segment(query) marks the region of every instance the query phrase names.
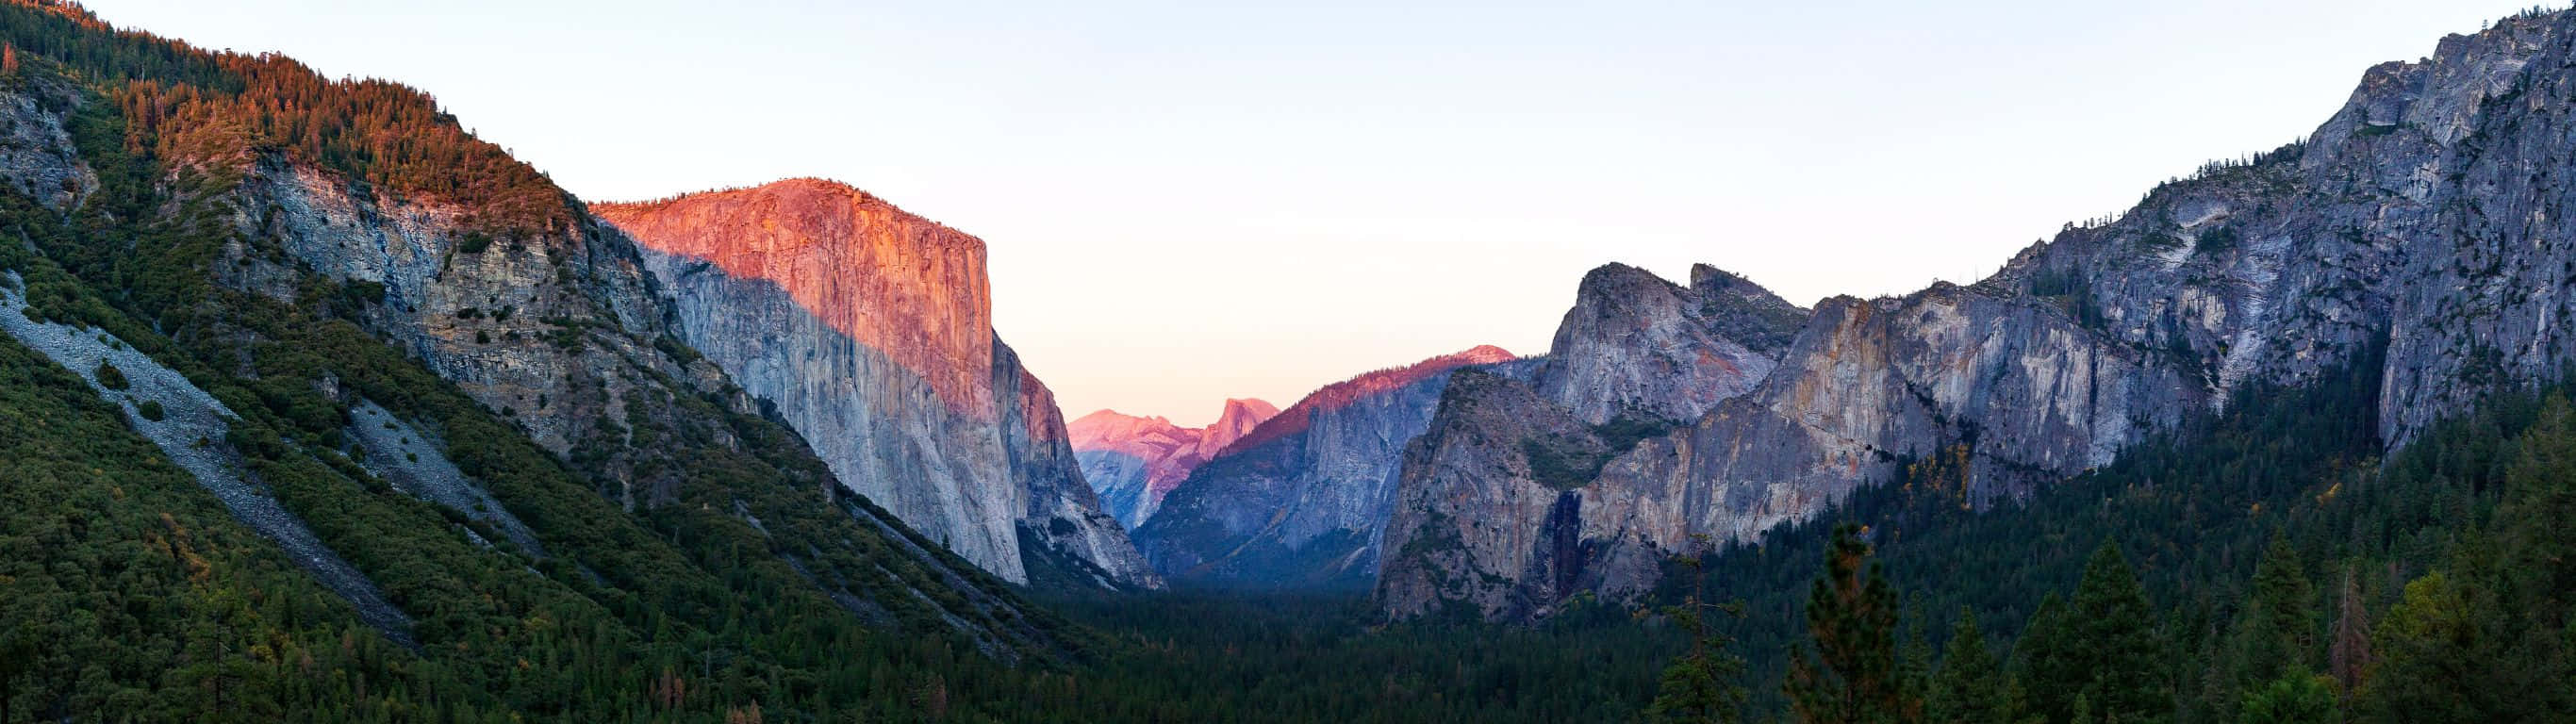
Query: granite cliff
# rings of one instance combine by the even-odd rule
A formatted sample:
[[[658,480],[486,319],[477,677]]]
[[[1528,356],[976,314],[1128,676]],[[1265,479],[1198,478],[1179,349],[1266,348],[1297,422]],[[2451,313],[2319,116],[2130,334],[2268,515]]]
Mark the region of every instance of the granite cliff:
[[[611,225],[568,213],[551,229],[495,231],[483,220],[490,210],[435,197],[395,195],[322,167],[274,154],[244,156],[240,184],[206,201],[234,231],[223,263],[209,266],[216,284],[284,302],[307,303],[316,280],[374,293],[372,300],[347,311],[360,326],[458,388],[594,483],[629,512],[640,515],[712,494],[731,498],[735,515],[753,524],[817,515],[832,521],[839,545],[884,550],[863,540],[901,541],[917,531],[890,524],[858,497],[830,494],[836,472],[785,428],[776,428],[745,383],[681,338],[691,317],[649,263],[659,258]],[[993,592],[989,580],[956,574],[943,552],[912,546],[897,554],[916,566],[897,578],[910,595],[953,602],[941,618],[990,655],[1010,657],[1046,636],[1015,622],[1019,604]],[[815,539],[815,549],[781,555],[832,600],[863,619],[883,622],[894,604],[849,573],[828,571],[819,560],[841,555]],[[798,510],[753,506],[749,494],[724,495],[722,484],[822,488]],[[1076,477],[1077,494],[1057,495],[1039,488],[1067,483],[1027,472],[1030,482],[1013,504],[1069,510],[1089,496]],[[1036,430],[1054,418],[1033,416],[1025,444],[1064,440],[1060,430]],[[1007,388],[1018,399],[1052,400],[1033,382]],[[733,480],[713,471],[718,464],[768,472]],[[1016,365],[987,363],[990,374],[1018,381]],[[332,390],[345,405],[365,406],[351,391]],[[1127,552],[1123,535],[1096,541]],[[1064,537],[1072,544],[1090,542],[1079,527]],[[751,438],[792,440],[790,450]],[[567,212],[581,208],[568,196],[559,196]]]
[[[1491,618],[1537,617],[1576,591],[1628,596],[1653,584],[1652,561],[1692,548],[1695,536],[1744,541],[1779,522],[1813,516],[1854,489],[1926,470],[1972,505],[2042,493],[2053,482],[2106,463],[2149,434],[2219,410],[2237,393],[2309,383],[2344,365],[2381,365],[2380,442],[2391,445],[2494,392],[2556,377],[2576,356],[2566,289],[2576,281],[2576,231],[2559,211],[2571,200],[2576,120],[2576,18],[2556,13],[2520,16],[2474,35],[2446,37],[2426,59],[2372,67],[2346,103],[2305,140],[2160,185],[2121,216],[2067,229],[2017,255],[2000,273],[1969,287],[1942,284],[1897,298],[1825,300],[1759,381],[1668,434],[1645,437],[1580,481],[1538,474],[1526,453],[1548,446],[1581,449],[1601,431],[1563,425],[1603,419],[1563,408],[1565,400],[1619,399],[1620,361],[1588,379],[1538,395],[1495,380],[1452,386],[1437,421],[1407,455],[1402,494],[1378,591],[1381,610],[1398,618],[1464,604]],[[1680,399],[1654,392],[1629,407],[1661,402],[1686,411]]]
[[[1742,278],[1707,265],[1695,265],[1687,288],[1634,267],[1610,263],[1586,275],[1548,353],[1522,375],[1469,371],[1454,375],[1426,432],[1403,450],[1398,493],[1387,515],[1382,597],[1415,606],[1425,590],[1476,600],[1492,615],[1534,613],[1573,591],[1650,584],[1662,560],[1653,548],[1617,547],[1580,536],[1587,500],[1610,465],[1652,445],[1664,434],[1748,393],[1771,375],[1809,313]],[[1696,501],[1650,500],[1645,515],[1672,515]]]
[[[1423,430],[1452,370],[1507,363],[1515,358],[1500,347],[1482,346],[1396,368],[1376,371],[1321,388],[1254,429],[1190,472],[1165,498],[1159,510],[1134,532],[1140,549],[1165,576],[1206,584],[1236,587],[1363,587],[1375,568],[1379,537],[1393,493],[1398,457],[1405,443]]]
[[[805,437],[841,481],[952,550],[1010,581],[1028,581],[1022,546],[1062,555],[1109,583],[1158,586],[1117,521],[1104,513],[1079,468],[1053,395],[993,333],[982,241],[903,211],[884,200],[835,182],[795,178],[754,188],[705,193],[648,203],[592,205],[591,212],[639,241],[641,264],[660,280],[675,316],[674,332]]]
[[[214,53],[108,25],[71,4],[0,1],[0,33],[10,41],[0,71],[0,221],[16,240],[0,253],[13,323],[0,343],[16,365],[57,364],[71,374],[21,378],[65,392],[98,391],[98,411],[130,410],[122,427],[82,433],[117,454],[82,466],[106,480],[188,480],[100,509],[235,540],[207,559],[260,560],[286,578],[204,568],[186,589],[215,597],[246,589],[276,603],[318,592],[326,605],[288,604],[238,633],[276,645],[328,636],[346,652],[393,643],[402,669],[448,677],[442,687],[551,708],[582,704],[500,673],[543,659],[552,622],[579,621],[597,685],[628,693],[645,688],[644,632],[684,632],[779,667],[815,670],[862,657],[884,630],[947,641],[1002,661],[1060,655],[1059,620],[841,485],[803,440],[676,334],[679,316],[633,241],[507,151],[476,139],[424,93],[386,80],[330,80],[284,56]],[[1007,443],[1070,468],[1070,449],[1041,429]],[[791,636],[835,641],[834,659],[754,646]],[[95,539],[45,547],[45,557],[140,540],[102,527]],[[1034,382],[1007,388],[1012,399],[1044,400]],[[28,453],[35,436],[10,435],[11,455]],[[164,672],[183,663],[166,656],[135,667]]]

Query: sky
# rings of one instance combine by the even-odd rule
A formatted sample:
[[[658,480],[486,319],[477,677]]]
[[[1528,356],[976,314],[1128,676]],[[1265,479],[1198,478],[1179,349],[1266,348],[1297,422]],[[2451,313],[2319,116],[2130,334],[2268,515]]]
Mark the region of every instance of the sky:
[[[2473,32],[2535,0],[2177,0],[2123,3],[2046,0],[1515,3],[1315,0],[1275,4],[1134,1],[847,3],[789,0],[351,2],[347,0],[87,0],[105,20],[220,49],[285,52],[329,75],[391,78],[428,90],[482,137],[507,147],[586,200],[631,200],[808,175],[842,180],[987,241],[997,328],[1075,417],[1103,407],[1203,425],[1228,397],[1263,397],[1283,407],[1322,383],[1483,343],[1543,354],[1585,270],[1617,260],[1681,281],[1694,261],[1736,271],[1802,305],[1836,294],[1876,296],[1980,277],[2065,223],[2124,210],[2158,181],[2303,137],[2338,108],[2369,65],[2426,56],[2444,34]]]

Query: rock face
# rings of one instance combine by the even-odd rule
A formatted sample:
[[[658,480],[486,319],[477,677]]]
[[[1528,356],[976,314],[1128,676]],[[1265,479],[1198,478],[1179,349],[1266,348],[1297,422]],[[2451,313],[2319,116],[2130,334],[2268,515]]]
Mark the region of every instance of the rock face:
[[[1368,373],[1318,390],[1258,427],[1191,472],[1135,533],[1140,549],[1167,576],[1210,585],[1242,587],[1361,587],[1375,571],[1379,539],[1393,495],[1398,459],[1405,443],[1423,431],[1453,369],[1510,362],[1514,356],[1498,347],[1482,346],[1403,367]]]
[[[1026,582],[1022,537],[1096,567],[1118,583],[1152,585],[1157,582],[1083,479],[1052,395],[993,334],[983,244],[973,237],[907,213],[875,197],[838,183],[798,178],[751,189],[705,193],[652,203],[592,205],[592,212],[641,242],[641,263],[662,281],[676,318],[673,330],[806,438],[846,487],[866,495],[918,530],[1005,579]]]
[[[1280,411],[1275,406],[1258,399],[1228,399],[1218,420],[1204,428],[1181,428],[1160,417],[1136,417],[1104,409],[1075,420],[1068,427],[1081,468],[1107,510],[1131,531],[1153,515],[1166,495],[1194,469]]]
[[[1547,356],[1524,375],[1465,372],[1454,375],[1431,424],[1403,453],[1398,498],[1388,514],[1381,596],[1403,614],[1421,613],[1440,601],[1471,600],[1489,615],[1528,615],[1577,590],[1651,585],[1660,559],[1650,547],[1611,547],[1583,537],[1584,512],[1604,470],[1667,431],[1747,393],[1771,374],[1808,313],[1742,278],[1706,265],[1693,267],[1691,287],[1679,287],[1637,268],[1610,263],[1587,274]]]
[[[1945,454],[1966,456],[1971,491],[2025,490],[2037,481],[2108,462],[2120,445],[2205,403],[2205,392],[2186,375],[2152,355],[2096,338],[2042,305],[1994,299],[1946,285],[1905,298],[1868,302],[1842,297],[1824,303],[1776,369],[1745,395],[1723,401],[1696,422],[1673,433],[1625,439],[1596,425],[1571,435],[1548,419],[1583,420],[1505,382],[1455,388],[1433,427],[1408,454],[1403,493],[1387,538],[1391,551],[1378,592],[1386,612],[1400,616],[1424,613],[1455,601],[1494,619],[1539,616],[1577,590],[1628,595],[1652,586],[1660,559],[1689,550],[1695,534],[1722,541],[1748,539],[1778,523],[1808,516],[1863,483],[1887,479],[1908,461]]]
[[[2310,383],[2334,368],[2377,365],[2382,376],[2377,427],[2390,445],[2491,393],[2552,378],[2576,358],[2568,290],[2576,278],[2576,227],[2557,211],[2575,199],[2576,139],[2576,14],[2519,15],[2476,35],[2446,37],[2430,58],[2370,68],[2349,101],[2306,141],[2159,186],[2120,218],[2068,229],[2018,254],[2002,272],[1969,288],[1942,284],[1904,297],[1823,302],[1771,372],[1742,396],[1717,403],[1684,430],[1642,440],[1578,485],[1550,485],[1509,437],[1580,447],[1583,440],[1540,415],[1492,413],[1532,404],[1505,384],[1454,385],[1439,420],[1408,455],[1403,499],[1378,593],[1383,611],[1401,617],[1458,604],[1499,619],[1540,615],[1575,590],[1628,594],[1652,583],[1650,560],[1686,550],[1694,533],[1741,541],[1781,521],[1807,517],[1859,486],[1892,480],[1908,461],[1922,461],[1969,503],[2025,494],[2109,460],[2147,434],[2220,409],[2232,395]],[[1628,399],[1608,371],[1562,389],[1538,384],[1554,400]]]
[[[1563,318],[1538,381],[1539,392],[1592,425],[1618,420],[1692,420],[1722,400],[1743,394],[1768,374],[1808,312],[1741,278],[1707,265],[1694,266],[1691,288],[1678,287],[1644,270],[1613,263],[1589,272],[1578,291],[1578,302]]]
[[[397,348],[511,422],[534,442],[588,475],[630,510],[675,504],[689,466],[682,458],[711,451],[749,451],[733,424],[684,401],[713,398],[746,415],[760,412],[726,371],[679,339],[684,312],[644,263],[650,254],[613,226],[579,217],[571,225],[522,238],[491,238],[473,230],[473,208],[429,198],[405,198],[375,191],[333,173],[269,154],[254,156],[240,185],[220,199],[238,233],[210,274],[227,286],[290,301],[318,276],[355,289],[380,288],[380,297],[351,311],[370,335]],[[1012,642],[1037,640],[1033,631],[979,622],[956,611],[1012,609],[980,583],[954,573],[932,552],[906,547],[900,555],[935,576],[904,580],[914,596],[953,596],[957,602],[944,620],[990,655],[1013,656]],[[883,615],[882,604],[862,598],[848,582],[808,578],[844,607],[868,620]],[[762,484],[830,483],[822,461],[806,456],[777,469],[783,476]],[[839,498],[852,524],[899,543],[904,535],[861,503]],[[1062,507],[1061,481],[1032,480],[1021,503]],[[1009,388],[1016,399],[1051,399],[1033,382]],[[1103,517],[1060,537],[1071,543],[1112,522]],[[1120,537],[1105,558],[1124,553],[1137,573],[1146,570]],[[992,374],[1020,380],[1017,363],[996,358]],[[1054,433],[1030,432],[1016,445],[1063,439],[1059,424]],[[865,543],[843,534],[814,545]],[[665,443],[648,444],[642,430],[656,430]],[[807,566],[801,555],[780,553],[793,566]],[[1043,429],[1051,415],[1019,424]],[[417,488],[409,491],[435,502],[442,496]],[[1087,499],[1088,489],[1076,481],[1074,497]]]
[[[1543,460],[1598,460],[1609,454],[1611,445],[1580,419],[1524,384],[1501,375],[1468,370],[1452,376],[1433,425],[1405,449],[1399,491],[1385,535],[1384,570],[1376,584],[1382,607],[1395,616],[1421,615],[1448,601],[1464,601],[1495,617],[1538,611],[1581,586],[1630,585],[1638,577],[1651,577],[1655,560],[1632,561],[1624,568],[1602,563],[1586,566],[1564,565],[1601,546],[1582,538],[1583,477],[1550,472]],[[1598,580],[1613,570],[1619,579]]]
[[[558,456],[569,456],[578,445],[594,443],[620,487],[615,493],[630,507],[651,504],[676,480],[654,472],[618,442],[630,414],[661,414],[650,402],[630,410],[629,404],[670,395],[668,379],[711,382],[722,377],[712,365],[688,363],[654,349],[652,342],[669,334],[664,307],[631,242],[613,229],[590,223],[538,239],[493,241],[468,232],[471,208],[424,199],[399,199],[373,193],[339,175],[271,157],[257,162],[235,195],[232,221],[243,233],[233,254],[256,260],[280,255],[329,278],[382,287],[382,301],[365,307],[361,320],[372,334],[406,351],[492,409],[507,411],[524,433]],[[292,300],[303,271],[289,265],[251,262],[213,270],[220,283]]]
[[[71,95],[78,92],[68,88],[45,88],[36,93],[12,93],[0,96],[0,153],[0,180],[51,209],[60,210],[71,208],[98,184],[96,175],[80,161],[61,117],[47,110],[38,99],[43,94]]]
[[[997,660],[1064,655],[1058,621],[858,495],[849,494],[803,440],[676,334],[679,315],[631,239],[502,149],[475,139],[427,95],[389,81],[331,81],[282,56],[217,55],[108,25],[71,3],[0,2],[12,26],[51,39],[39,51],[19,32],[0,105],[0,195],[25,195],[2,212],[31,233],[9,248],[8,291],[39,306],[9,311],[51,340],[33,345],[106,387],[122,387],[129,423],[278,550],[252,553],[300,566],[392,640],[478,659],[492,652],[474,627],[408,625],[455,618],[457,600],[506,619],[531,612],[580,612],[583,599],[618,611],[583,623],[593,643],[641,640],[640,620],[755,644],[791,617],[798,631],[849,631],[848,623],[963,641]],[[1074,469],[1048,394],[996,343],[987,352],[988,392],[1029,412],[994,410],[997,446],[1023,461],[1031,509],[1077,508],[1089,493],[1076,474],[1047,481],[1030,468]],[[149,303],[74,306],[88,330],[45,324],[57,303],[148,298]],[[152,64],[99,63],[98,49],[149,45]],[[1084,535],[1049,527],[1041,552],[1078,546]],[[59,353],[103,349],[122,375]],[[735,644],[740,656],[778,658]]]

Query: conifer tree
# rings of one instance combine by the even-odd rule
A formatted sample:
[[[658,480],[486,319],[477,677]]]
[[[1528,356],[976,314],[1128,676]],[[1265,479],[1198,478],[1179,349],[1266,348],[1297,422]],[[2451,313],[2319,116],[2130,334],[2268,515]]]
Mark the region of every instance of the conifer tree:
[[[2160,663],[2163,659],[2155,630],[2156,617],[2141,585],[2115,543],[2107,541],[2092,555],[2069,609],[2068,629],[2078,632],[2076,643],[2091,675],[2083,690],[2093,715],[2107,721],[2141,721],[2169,714],[2173,700]]]
[[[2064,722],[2074,718],[2075,700],[2089,680],[2088,662],[2080,657],[2081,642],[2076,640],[2065,605],[2055,591],[2044,594],[2039,606],[2025,625],[2021,641],[2016,647],[2029,706],[2043,721]]]
[[[1935,652],[1924,632],[1919,606],[1911,606],[1906,617],[1906,633],[1899,651],[1898,670],[1897,676],[1906,719],[1921,721],[1931,683]]]
[[[2379,625],[2374,646],[2386,657],[2370,674],[2357,704],[2366,722],[2475,722],[2484,719],[2459,695],[2483,684],[2462,678],[2477,669],[2477,649],[2485,648],[2473,622],[2468,594],[2455,585],[2444,571],[2434,571],[2406,584],[2401,601]]]
[[[2034,712],[2049,722],[2137,721],[2170,715],[2174,704],[2162,664],[2164,659],[2155,629],[2157,620],[2140,583],[2113,541],[2105,541],[2090,558],[2074,596],[2062,603],[2051,594],[2034,615],[2019,649]]]
[[[2297,555],[2284,537],[2275,534],[2258,566],[2249,600],[2238,620],[2233,682],[2240,691],[2249,691],[2266,685],[2288,674],[2306,675],[2312,671],[2306,658],[2313,642],[2310,585],[2301,572]]]
[[[1963,605],[1951,636],[1945,647],[1939,666],[1931,678],[1925,709],[1928,721],[1962,724],[2006,724],[2012,721],[2007,681],[2000,664],[1988,646],[1971,610]]]
[[[2285,674],[2249,691],[2245,697],[2237,721],[2241,724],[2333,724],[2337,719],[2337,695],[2332,678],[2322,675],[2291,673]]]
[[[2344,572],[2329,653],[2329,669],[2344,692],[2353,692],[2361,686],[2363,673],[2372,661],[2368,615],[2356,574],[2348,567]]]
[[[1812,724],[1846,724],[1920,721],[1921,701],[1908,701],[1908,687],[1901,681],[1896,645],[1896,595],[1870,557],[1872,552],[1856,525],[1844,524],[1836,528],[1827,549],[1822,576],[1813,583],[1805,613],[1811,640],[1793,654],[1784,692],[1797,719]]]
[[[1676,561],[1691,572],[1691,590],[1681,604],[1662,608],[1662,613],[1682,629],[1691,642],[1691,650],[1662,671],[1658,693],[1645,712],[1651,722],[1729,723],[1738,721],[1749,692],[1736,682],[1744,671],[1744,661],[1730,651],[1734,640],[1708,623],[1705,616],[1710,610],[1738,617],[1743,614],[1740,601],[1716,606],[1702,602],[1701,591],[1705,590],[1704,569],[1699,555],[1681,557]]]

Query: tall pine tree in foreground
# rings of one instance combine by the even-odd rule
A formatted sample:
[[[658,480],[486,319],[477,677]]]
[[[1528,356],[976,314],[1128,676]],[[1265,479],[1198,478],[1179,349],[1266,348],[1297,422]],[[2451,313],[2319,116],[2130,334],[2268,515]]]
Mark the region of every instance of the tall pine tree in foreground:
[[[1743,615],[1741,601],[1707,605],[1699,593],[1705,589],[1705,571],[1699,554],[1677,558],[1676,562],[1691,571],[1691,593],[1679,604],[1659,609],[1690,639],[1691,649],[1662,672],[1658,693],[1645,712],[1649,721],[1661,723],[1727,724],[1738,722],[1749,692],[1737,682],[1745,670],[1745,661],[1731,652],[1733,639],[1707,622],[1706,615],[1712,611],[1735,617]],[[1703,546],[1707,536],[1697,536]]]
[[[2073,723],[2154,721],[2168,718],[2174,710],[2172,690],[2162,666],[2163,652],[2156,633],[2156,616],[2139,581],[2115,543],[2107,541],[2091,556],[2074,596],[2062,605],[2049,598],[2034,617],[2023,644],[2025,678],[2039,712],[2047,721]]]
[[[2313,672],[2308,653],[2315,648],[2314,618],[2311,603],[2313,592],[2301,569],[2301,563],[2284,536],[2274,535],[2256,571],[2251,598],[2238,619],[2236,654],[2233,661],[2235,688],[2248,693],[2267,686],[2279,679],[2300,680]]]
[[[1824,563],[1823,575],[1814,582],[1805,612],[1811,641],[1793,654],[1784,692],[1797,719],[1812,724],[1870,724],[1922,721],[1922,700],[1910,696],[1912,687],[1902,680],[1896,648],[1897,597],[1877,566],[1870,561],[1872,551],[1857,525],[1845,524],[1834,529]]]
[[[1927,721],[1961,724],[2010,724],[2014,719],[2009,683],[1999,661],[1990,650],[1970,608],[1963,606],[1937,670],[1932,675],[1925,704]]]
[[[2089,675],[2085,668],[2090,662],[2082,658],[2082,646],[2070,629],[2070,615],[2063,600],[2054,591],[2044,594],[2036,611],[2025,625],[2022,636],[2015,650],[2020,658],[2020,680],[2027,684],[2031,711],[2045,722],[2066,722],[2072,720],[2082,684]]]

